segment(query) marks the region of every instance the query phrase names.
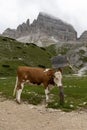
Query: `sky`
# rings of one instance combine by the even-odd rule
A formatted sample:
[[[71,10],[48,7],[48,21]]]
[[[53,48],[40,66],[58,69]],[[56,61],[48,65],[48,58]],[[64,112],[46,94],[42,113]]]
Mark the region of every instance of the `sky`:
[[[83,32],[83,31],[87,30],[87,0],[0,0],[0,33],[1,33],[7,28],[9,28],[16,29],[18,25],[24,23],[22,22],[26,22],[27,19],[30,19],[30,23],[32,23],[34,19],[36,19],[39,13],[40,12],[44,12],[51,15],[56,17],[72,25],[77,32],[78,36],[79,37]]]

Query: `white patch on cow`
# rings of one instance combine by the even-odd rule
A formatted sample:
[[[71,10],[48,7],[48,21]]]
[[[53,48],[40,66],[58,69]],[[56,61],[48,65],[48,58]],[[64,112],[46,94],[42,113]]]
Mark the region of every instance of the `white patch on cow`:
[[[54,77],[55,75],[54,80],[54,81],[57,85],[58,86],[62,86],[62,75],[60,71],[56,72],[55,71]]]
[[[22,91],[24,87],[24,83],[21,83]]]
[[[48,86],[45,90],[46,101],[46,103],[49,99],[48,93],[49,94]]]
[[[22,81],[23,82],[25,82],[24,78]]]
[[[50,70],[49,68],[48,68],[43,71],[46,72]]]
[[[22,91],[22,89],[18,89],[20,90],[17,90],[16,97],[17,102],[20,103],[21,102],[20,99]]]
[[[18,82],[18,77],[16,77],[16,82],[15,87],[13,92],[13,96],[15,96],[15,94]]]
[[[25,83],[30,83],[30,81],[28,80],[24,80],[23,78],[22,82]]]
[[[21,87],[23,88],[17,90],[16,97],[17,102],[20,103],[21,101],[21,94],[24,87],[24,83],[21,83]]]
[[[26,83],[30,83],[30,81],[28,80],[26,80]]]

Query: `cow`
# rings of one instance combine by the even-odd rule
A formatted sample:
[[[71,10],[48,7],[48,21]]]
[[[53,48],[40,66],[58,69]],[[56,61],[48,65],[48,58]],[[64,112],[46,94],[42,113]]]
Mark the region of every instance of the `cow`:
[[[16,82],[13,94],[14,96],[16,92],[16,101],[19,103],[21,103],[21,94],[24,87],[24,84],[27,83],[37,84],[38,85],[43,84],[45,89],[46,101],[46,103],[49,99],[49,95],[48,97],[49,91],[49,87],[50,83],[52,85],[56,84],[59,87],[60,93],[59,92],[60,98],[60,102],[64,102],[64,96],[62,82],[62,72],[61,68],[57,69],[58,70],[52,69],[47,69],[36,67],[35,67],[19,66],[17,70],[17,75]]]

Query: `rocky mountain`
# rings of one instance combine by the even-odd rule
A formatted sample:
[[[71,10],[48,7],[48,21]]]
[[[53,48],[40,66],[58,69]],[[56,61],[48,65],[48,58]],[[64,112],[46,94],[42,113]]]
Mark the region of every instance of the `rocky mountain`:
[[[44,13],[39,13],[38,17],[30,24],[29,19],[24,23],[18,26],[17,29],[11,29],[9,28],[4,31],[2,35],[5,36],[16,39],[19,41],[24,42],[32,43],[32,42],[38,45],[39,46],[47,46],[51,44],[58,43],[60,41],[75,41],[77,38],[77,33],[73,27],[73,26],[59,19]]]
[[[20,36],[25,36],[29,34],[29,27],[30,27],[29,23],[29,19],[25,22],[27,23],[24,23],[18,26],[17,29],[12,29],[8,28],[4,31],[2,35],[5,36],[16,39],[17,38],[22,37]]]
[[[74,65],[74,69],[76,72],[77,73],[80,75],[85,74],[87,74],[87,43],[85,42],[64,42],[62,43],[48,46],[47,49],[51,54],[56,55],[66,55],[69,59],[69,60],[72,65],[73,67]]]
[[[84,31],[78,40],[82,42],[87,42],[87,31]]]

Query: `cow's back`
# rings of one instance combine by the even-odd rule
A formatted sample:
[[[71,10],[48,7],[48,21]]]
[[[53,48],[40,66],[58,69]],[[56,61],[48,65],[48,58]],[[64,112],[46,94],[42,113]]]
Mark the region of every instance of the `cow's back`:
[[[38,83],[38,84],[42,82],[44,81],[42,80],[46,80],[43,78],[47,78],[46,73],[44,73],[44,69],[43,68],[29,67],[24,66],[20,66],[20,68],[19,66],[17,71],[18,79],[22,81],[23,80],[28,80],[33,83]]]

